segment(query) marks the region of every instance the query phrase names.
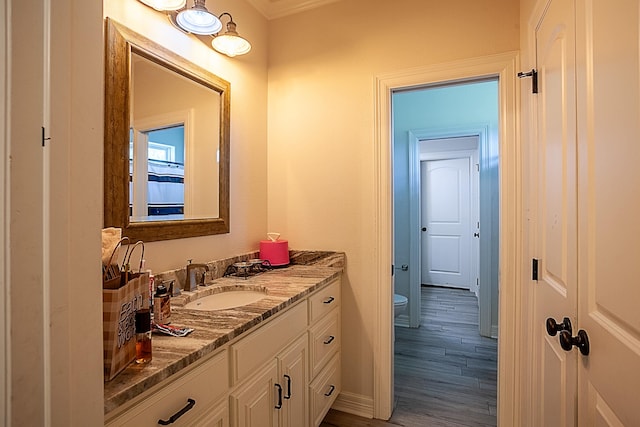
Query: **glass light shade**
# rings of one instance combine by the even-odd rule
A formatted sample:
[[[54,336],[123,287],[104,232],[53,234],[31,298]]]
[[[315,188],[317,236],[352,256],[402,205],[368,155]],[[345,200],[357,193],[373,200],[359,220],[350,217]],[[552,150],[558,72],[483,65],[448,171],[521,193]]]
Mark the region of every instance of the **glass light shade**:
[[[182,8],[186,5],[186,0],[138,0],[142,3],[155,9],[159,11],[173,11],[178,10]]]
[[[251,49],[251,46],[249,42],[240,36],[224,34],[216,37],[212,40],[212,45],[214,49],[222,53],[231,57],[248,53]]]
[[[194,7],[179,12],[176,18],[176,23],[184,30],[194,34],[203,35],[210,35],[218,32],[222,27],[220,20],[214,15],[209,12],[204,5],[204,1],[200,1],[196,0]]]
[[[227,31],[223,34],[217,36],[213,39],[212,44],[213,48],[219,52],[231,57],[248,53],[251,49],[251,44],[245,39],[238,35],[236,28],[236,24],[231,20],[227,25]]]

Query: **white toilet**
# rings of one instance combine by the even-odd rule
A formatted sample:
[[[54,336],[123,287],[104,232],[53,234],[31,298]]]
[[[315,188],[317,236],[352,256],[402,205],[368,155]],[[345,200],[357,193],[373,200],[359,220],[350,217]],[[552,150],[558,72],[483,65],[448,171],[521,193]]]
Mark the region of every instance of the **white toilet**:
[[[397,317],[405,311],[408,303],[408,301],[407,297],[398,294],[394,294],[394,317]]]

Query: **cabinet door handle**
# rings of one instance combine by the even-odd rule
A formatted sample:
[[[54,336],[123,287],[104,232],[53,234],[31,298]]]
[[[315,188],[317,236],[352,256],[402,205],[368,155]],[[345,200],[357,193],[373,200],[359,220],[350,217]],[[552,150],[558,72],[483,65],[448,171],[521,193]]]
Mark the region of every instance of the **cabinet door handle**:
[[[161,425],[168,425],[173,423],[176,421],[183,415],[187,412],[192,409],[196,402],[194,399],[188,398],[187,401],[188,402],[186,406],[173,415],[167,420],[161,420],[163,419],[158,420],[158,424]]]
[[[330,296],[329,298],[322,302],[325,304],[329,304],[332,303],[335,299],[334,297]]]
[[[336,386],[332,385],[331,384],[330,389],[327,393],[323,394],[328,397],[332,395],[335,389],[335,387]]]
[[[287,383],[287,392],[284,396],[284,399],[290,399],[291,397],[291,378],[290,376],[285,374],[284,377],[286,379]]]
[[[278,392],[278,402],[275,407],[275,409],[281,409],[282,407],[283,402],[282,401],[283,396],[282,395],[282,389],[281,385],[276,383],[275,386],[277,388]]]
[[[330,344],[335,338],[334,336],[329,336],[329,337],[326,341],[322,342],[326,345]]]

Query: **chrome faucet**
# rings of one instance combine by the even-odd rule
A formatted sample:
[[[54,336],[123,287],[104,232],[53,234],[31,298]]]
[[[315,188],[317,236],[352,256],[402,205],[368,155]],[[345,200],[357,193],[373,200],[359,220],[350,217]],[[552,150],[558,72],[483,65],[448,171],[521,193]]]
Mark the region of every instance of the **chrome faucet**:
[[[198,285],[204,284],[204,278],[205,274],[204,272],[200,273],[197,271],[202,268],[205,272],[210,270],[207,264],[193,264],[191,259],[189,259],[186,269],[186,285],[184,290],[192,292],[196,290]]]

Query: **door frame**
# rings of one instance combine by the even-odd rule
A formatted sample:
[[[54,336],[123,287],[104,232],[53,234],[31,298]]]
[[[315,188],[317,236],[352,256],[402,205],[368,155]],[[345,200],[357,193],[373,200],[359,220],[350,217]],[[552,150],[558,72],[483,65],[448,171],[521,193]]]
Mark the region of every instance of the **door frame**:
[[[409,141],[410,164],[409,169],[409,188],[410,202],[409,229],[418,229],[420,225],[420,208],[419,203],[420,187],[420,141],[425,140],[473,136],[478,136],[478,145],[477,149],[480,171],[487,170],[490,165],[489,157],[481,153],[489,153],[492,148],[489,144],[489,124],[483,123],[478,124],[440,128],[427,128],[410,132]],[[494,258],[491,239],[482,239],[483,235],[493,235],[492,228],[493,218],[486,216],[480,218],[480,236],[478,262],[476,273],[479,279],[480,289],[477,294],[479,302],[479,330],[481,335],[494,338],[498,336],[498,326],[492,324],[491,314],[493,301],[497,301],[498,295],[494,295],[490,286],[492,265],[499,261]],[[410,262],[414,265],[420,265],[420,238],[414,238],[411,234],[410,241]],[[490,206],[490,193],[479,191],[479,208],[482,212],[482,206]],[[410,293],[415,285],[419,290],[420,280],[419,275],[415,278],[410,275]],[[490,210],[492,215],[496,213]]]
[[[517,425],[520,418],[521,365],[520,360],[521,336],[521,288],[523,211],[522,206],[522,167],[520,141],[518,129],[519,119],[519,87],[516,83],[516,73],[519,60],[517,51],[379,74],[374,79],[375,106],[374,129],[374,167],[376,243],[374,250],[374,287],[377,315],[373,337],[374,359],[374,418],[389,419],[393,410],[393,280],[390,275],[393,262],[393,189],[391,100],[393,91],[438,83],[466,81],[498,76],[499,96],[500,185],[501,190],[500,207],[500,243],[499,272],[502,286],[499,298],[499,317],[510,321],[504,322],[499,331],[498,352],[499,367],[498,378],[498,419],[506,425]]]
[[[420,167],[422,161],[459,158],[469,158],[472,164],[479,156],[480,136],[472,133],[468,134],[449,133],[444,130],[421,129],[409,131],[409,184],[408,189],[409,199],[409,230],[417,230],[421,228],[421,200],[422,196]],[[420,269],[414,268],[409,269],[409,315],[401,315],[395,319],[395,325],[416,328],[420,326],[421,310],[422,237],[421,233],[409,233],[409,259],[410,265],[419,265]],[[478,137],[478,143],[475,149],[462,149],[424,153],[420,152],[421,142],[430,140],[445,139],[458,136],[469,137]],[[478,253],[478,245],[474,242],[472,246],[472,255],[471,275],[475,277],[479,276]],[[479,192],[477,179],[470,168],[471,187],[470,191],[471,197],[477,196]],[[476,202],[471,208],[473,218],[479,217],[479,206]],[[477,287],[473,285],[476,291],[477,296]],[[475,152],[475,157],[470,153]]]
[[[8,262],[8,254],[7,250],[8,238],[7,221],[9,206],[8,196],[9,192],[7,175],[9,168],[7,161],[7,154],[10,140],[8,124],[10,120],[9,93],[8,80],[10,73],[11,60],[8,45],[8,35],[11,30],[11,23],[8,15],[9,9],[7,2],[3,2],[0,8],[0,28],[4,29],[0,34],[0,58],[2,58],[2,66],[0,66],[0,109],[0,220],[3,225],[0,229],[0,281],[4,284],[0,293],[0,318],[3,325],[0,329],[0,367],[4,380],[0,390],[0,424],[10,425],[10,410],[11,380],[10,361],[8,355],[11,343],[10,325],[9,294],[10,283],[7,266]]]

